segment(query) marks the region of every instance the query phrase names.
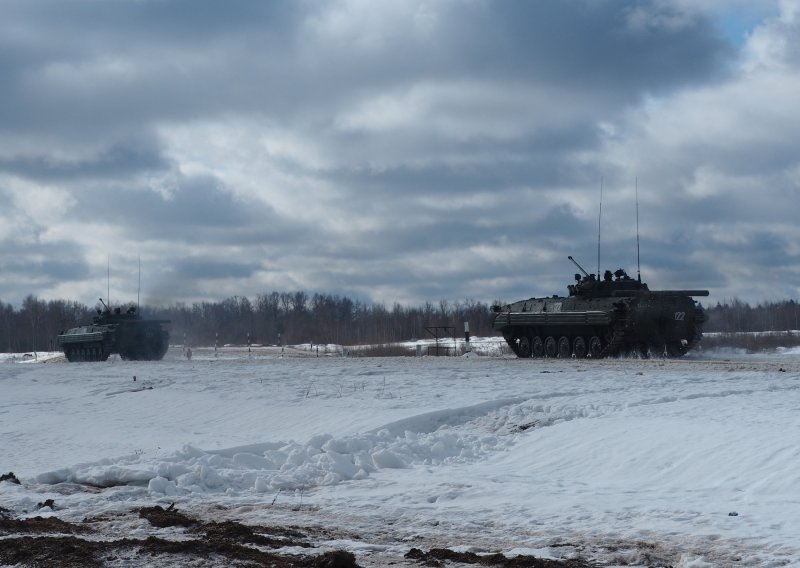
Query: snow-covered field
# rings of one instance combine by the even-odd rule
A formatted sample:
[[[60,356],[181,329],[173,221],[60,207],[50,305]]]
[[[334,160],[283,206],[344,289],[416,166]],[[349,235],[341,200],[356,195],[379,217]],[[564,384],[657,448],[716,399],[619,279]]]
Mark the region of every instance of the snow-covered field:
[[[176,349],[160,362],[59,363],[60,358],[39,354],[39,362],[0,362],[0,473],[13,471],[23,484],[0,482],[0,506],[20,518],[53,515],[71,522],[158,504],[209,518],[255,524],[336,527],[336,536],[317,542],[318,549],[348,549],[362,566],[415,565],[401,557],[412,547],[532,554],[552,558],[580,557],[607,565],[738,566],[800,566],[800,356],[793,351],[768,356],[698,355],[681,360],[523,360],[495,357],[350,358],[338,356],[296,356],[299,350],[245,349],[197,350],[189,362]],[[136,516],[119,517],[113,532],[142,537],[158,531]],[[181,531],[171,527],[158,535],[180,540]],[[48,498],[55,506],[36,509]]]

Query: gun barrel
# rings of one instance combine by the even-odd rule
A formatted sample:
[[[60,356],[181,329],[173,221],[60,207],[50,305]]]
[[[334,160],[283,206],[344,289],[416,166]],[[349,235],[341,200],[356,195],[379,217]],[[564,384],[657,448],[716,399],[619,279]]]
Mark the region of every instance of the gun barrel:
[[[578,263],[572,256],[568,256],[568,259],[573,262],[576,266],[584,275],[584,276],[589,277],[589,275]]]
[[[673,295],[696,296],[709,296],[709,290],[702,290],[689,289],[685,290],[670,290],[658,291],[652,292],[658,295]]]
[[[617,290],[611,293],[616,297],[644,296],[648,295],[657,296],[689,296],[693,297],[704,296],[709,296],[709,290],[642,290]]]

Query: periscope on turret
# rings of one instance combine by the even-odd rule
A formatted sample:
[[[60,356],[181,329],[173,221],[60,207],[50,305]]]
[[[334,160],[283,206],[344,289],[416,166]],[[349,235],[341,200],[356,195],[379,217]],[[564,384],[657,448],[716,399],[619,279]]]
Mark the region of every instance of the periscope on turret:
[[[64,353],[68,361],[106,361],[111,354],[118,353],[123,360],[162,360],[169,346],[169,331],[162,326],[170,323],[170,320],[144,319],[140,316],[136,307],[130,307],[123,312],[119,307],[112,309],[100,299],[103,309],[98,309],[97,314],[90,323],[63,331],[56,337],[56,343]]]
[[[599,358],[627,355],[681,357],[694,347],[701,338],[705,315],[701,305],[693,297],[709,296],[708,290],[650,290],[641,278],[633,279],[622,269],[613,272],[606,270],[602,279],[586,272],[572,257],[568,257],[584,274],[575,274],[575,283],[568,286],[568,297],[531,298],[504,305],[492,305],[494,329],[501,332],[512,351],[520,358],[558,357]]]

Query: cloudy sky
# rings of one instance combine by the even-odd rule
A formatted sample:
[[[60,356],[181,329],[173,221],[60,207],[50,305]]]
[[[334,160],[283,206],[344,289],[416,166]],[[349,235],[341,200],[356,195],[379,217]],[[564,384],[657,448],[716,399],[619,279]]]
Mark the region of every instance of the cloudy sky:
[[[795,2],[696,1],[356,0],[214,2],[202,0],[0,0],[0,300],[18,305],[26,294],[94,303],[110,285],[112,301],[136,300],[139,259],[144,301],[170,303],[293,290],[346,294],[366,300],[414,304],[443,299],[510,300],[564,292],[575,271],[567,254],[596,272],[599,198],[602,182],[602,268],[636,270],[636,189],[638,180],[642,275],[652,288],[709,288],[714,302],[735,296],[751,302],[800,296],[800,6]]]

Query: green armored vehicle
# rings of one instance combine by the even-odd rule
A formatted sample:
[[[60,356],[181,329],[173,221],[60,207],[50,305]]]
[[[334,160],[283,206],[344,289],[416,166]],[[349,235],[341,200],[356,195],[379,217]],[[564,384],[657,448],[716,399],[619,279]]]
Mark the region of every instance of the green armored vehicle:
[[[681,357],[700,340],[705,317],[703,309],[692,297],[709,295],[708,290],[686,290],[652,291],[639,279],[630,278],[621,268],[614,273],[606,271],[602,280],[588,274],[570,255],[569,259],[584,273],[575,275],[576,283],[568,286],[569,297],[532,298],[503,306],[493,305],[493,328],[501,332],[513,352],[520,358],[539,357],[586,357],[599,358],[623,355]]]
[[[113,353],[118,353],[124,360],[161,360],[167,351],[169,344],[169,332],[162,328],[162,324],[168,324],[171,320],[145,320],[140,317],[135,307],[130,307],[124,312],[119,308],[112,310],[100,299],[104,309],[98,309],[92,323],[63,331],[56,338],[57,344],[63,351],[68,361],[105,361]]]

